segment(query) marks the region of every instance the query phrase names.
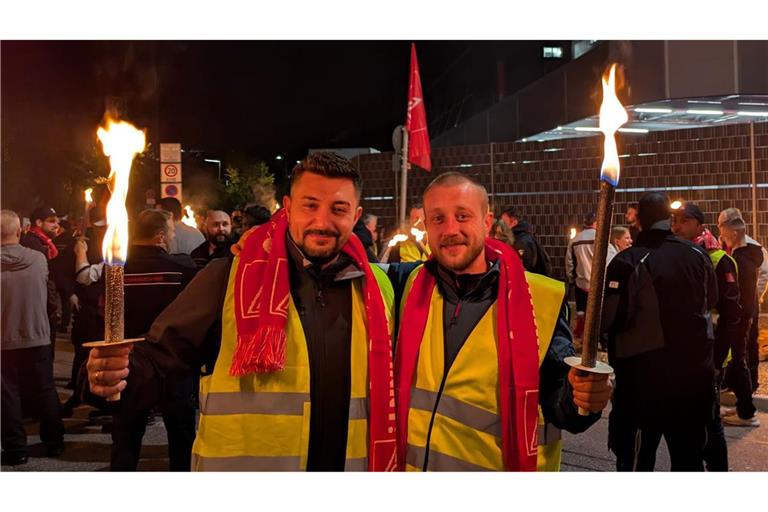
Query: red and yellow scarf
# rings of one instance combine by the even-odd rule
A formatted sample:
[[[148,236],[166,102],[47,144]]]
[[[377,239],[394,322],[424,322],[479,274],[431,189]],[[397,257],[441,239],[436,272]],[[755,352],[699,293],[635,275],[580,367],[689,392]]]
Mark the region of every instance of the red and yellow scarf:
[[[286,211],[282,208],[270,221],[253,231],[242,244],[235,280],[235,309],[237,328],[237,344],[229,374],[235,376],[282,371],[285,365],[286,331],[290,293],[289,264],[286,243],[288,221]],[[396,450],[393,391],[391,341],[384,303],[376,279],[368,263],[364,247],[353,233],[341,251],[352,257],[358,268],[364,272],[363,292],[367,319],[368,348],[369,408],[368,428],[369,432],[368,471],[392,471],[396,469]]]
[[[493,239],[485,239],[485,259],[491,262],[500,261],[500,273],[497,300],[497,313],[499,392],[499,404],[502,426],[502,452],[506,469],[510,471],[536,471],[537,445],[535,435],[538,418],[538,387],[539,381],[537,333],[531,297],[520,258],[509,245]],[[397,404],[398,461],[404,465],[407,442],[407,426],[411,389],[418,360],[420,346],[426,326],[432,294],[436,283],[435,278],[429,271],[422,270],[414,281],[404,307],[396,350],[395,389]]]

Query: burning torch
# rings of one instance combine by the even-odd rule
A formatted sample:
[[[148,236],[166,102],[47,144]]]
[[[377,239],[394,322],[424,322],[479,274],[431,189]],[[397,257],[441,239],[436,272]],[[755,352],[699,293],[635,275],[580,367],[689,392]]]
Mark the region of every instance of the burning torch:
[[[184,224],[191,227],[197,228],[197,224],[194,211],[190,205],[185,205],[185,213],[181,221]]]
[[[588,297],[581,357],[568,357],[564,361],[571,366],[587,372],[603,374],[609,374],[614,371],[610,366],[597,360],[597,348],[600,331],[600,321],[603,303],[606,260],[613,209],[615,190],[618,184],[620,167],[615,136],[616,131],[628,121],[628,114],[616,96],[615,80],[616,64],[610,67],[608,79],[602,78],[603,99],[599,115],[599,127],[604,136],[604,159],[602,165],[600,179],[600,189],[597,213],[597,230],[595,239],[590,282],[590,289]],[[589,411],[579,408],[579,414],[587,416]]]
[[[145,133],[127,122],[108,120],[106,129],[99,127],[97,135],[110,162],[110,172],[108,183],[111,196],[107,206],[107,230],[104,237],[102,248],[105,263],[104,267],[105,287],[105,340],[83,344],[88,347],[132,343],[142,339],[124,339],[124,268],[129,240],[128,229],[128,216],[125,204],[127,196],[131,166],[135,155],[142,152],[145,146]],[[116,393],[106,400],[113,401],[120,400],[120,393]]]

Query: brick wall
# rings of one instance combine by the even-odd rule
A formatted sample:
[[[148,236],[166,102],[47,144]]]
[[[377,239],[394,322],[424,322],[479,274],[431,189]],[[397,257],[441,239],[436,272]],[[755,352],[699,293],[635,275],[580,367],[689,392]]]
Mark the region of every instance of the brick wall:
[[[692,200],[700,206],[711,223],[716,223],[717,213],[728,206],[740,208],[747,222],[749,233],[764,244],[768,241],[768,122],[754,123],[757,197],[757,230],[752,224],[752,179],[750,129],[748,123],[651,133],[644,135],[620,135],[618,144],[622,167],[614,212],[614,223],[622,224],[627,205],[636,202],[645,190],[664,189],[671,199]],[[541,243],[551,255],[558,276],[562,278],[569,228],[578,226],[583,215],[596,208],[599,170],[602,158],[602,136],[546,142],[499,143],[438,148],[433,151],[433,170],[430,175],[418,169],[409,175],[408,204],[415,202],[431,179],[442,172],[457,171],[473,176],[488,188],[496,213],[511,205],[519,206],[535,228]],[[363,205],[366,211],[376,214],[388,233],[395,227],[399,171],[393,170],[393,153],[360,156],[357,160],[364,180]]]

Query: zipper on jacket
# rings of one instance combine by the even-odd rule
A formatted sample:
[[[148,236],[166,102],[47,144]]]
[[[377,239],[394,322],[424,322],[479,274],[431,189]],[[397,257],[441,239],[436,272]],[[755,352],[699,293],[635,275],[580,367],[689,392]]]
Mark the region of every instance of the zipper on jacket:
[[[461,310],[462,300],[464,299],[459,299],[457,303],[449,324],[449,326],[453,327],[456,323],[458,319]]]

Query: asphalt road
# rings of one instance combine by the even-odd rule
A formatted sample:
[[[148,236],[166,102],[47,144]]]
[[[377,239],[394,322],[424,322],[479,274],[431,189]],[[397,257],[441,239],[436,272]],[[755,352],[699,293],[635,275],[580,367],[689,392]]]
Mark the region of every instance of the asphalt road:
[[[2,466],[1,471],[108,471],[111,440],[108,433],[102,432],[102,426],[95,423],[88,418],[91,407],[84,405],[77,408],[72,418],[65,419],[65,451],[58,459],[46,458],[38,433],[38,425],[30,421],[27,425],[30,458],[27,464],[14,467]],[[562,471],[615,471],[615,459],[606,446],[608,421],[606,411],[603,417],[585,433],[577,435],[564,433]],[[768,471],[768,412],[759,412],[762,428],[726,427],[730,466],[733,471]],[[162,421],[159,416],[154,425],[147,427],[139,467],[140,471],[166,471],[168,466],[166,437]],[[70,372],[72,357],[72,345],[66,337],[59,337],[54,372],[56,382],[62,403],[72,392],[64,389]],[[662,441],[657,458],[657,471],[668,471],[670,467],[666,447]]]

